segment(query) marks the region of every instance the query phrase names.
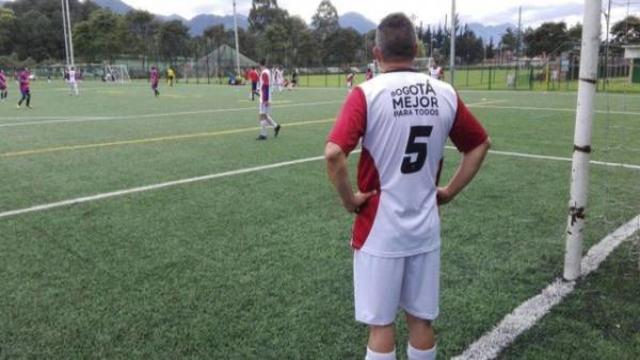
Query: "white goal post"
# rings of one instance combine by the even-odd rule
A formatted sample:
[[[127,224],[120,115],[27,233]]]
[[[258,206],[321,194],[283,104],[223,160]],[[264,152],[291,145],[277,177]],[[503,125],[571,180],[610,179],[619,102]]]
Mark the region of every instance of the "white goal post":
[[[580,277],[581,271],[582,252],[589,178],[589,166],[591,149],[592,127],[594,112],[594,102],[597,84],[598,66],[598,60],[601,32],[601,12],[602,0],[584,0],[584,17],[580,61],[579,82],[573,158],[572,162],[571,183],[564,270],[564,279],[569,280],[575,280]]]

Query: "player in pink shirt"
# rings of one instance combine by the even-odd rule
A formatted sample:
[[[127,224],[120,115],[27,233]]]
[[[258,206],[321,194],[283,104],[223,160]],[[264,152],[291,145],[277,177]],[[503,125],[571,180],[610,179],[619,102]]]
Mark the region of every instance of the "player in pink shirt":
[[[404,311],[409,332],[407,355],[408,360],[434,360],[436,356],[435,333],[431,324],[439,315],[440,228],[439,205],[448,203],[471,181],[481,166],[490,144],[487,133],[449,84],[420,73],[412,68],[417,49],[415,27],[406,15],[398,13],[385,17],[377,28],[374,53],[382,74],[357,86],[349,95],[328,138],[325,150],[328,174],[346,210],[356,215],[352,231],[354,298],[356,320],[370,326],[366,359],[395,360],[395,322],[399,308]],[[464,154],[461,165],[445,187],[437,187],[447,138]],[[360,143],[362,148],[357,173],[357,191],[352,190],[346,158]]]
[[[156,97],[159,97],[160,93],[158,89],[160,77],[158,69],[154,66],[151,68],[150,77],[151,87]]]
[[[30,76],[29,69],[25,67],[19,75],[18,79],[20,90],[22,96],[16,108],[20,108],[23,102],[26,100],[26,107],[31,109],[30,103],[31,99],[30,86],[30,82],[29,78]]]
[[[7,85],[6,78],[4,71],[0,69],[0,101],[3,102],[7,99],[8,95]]]

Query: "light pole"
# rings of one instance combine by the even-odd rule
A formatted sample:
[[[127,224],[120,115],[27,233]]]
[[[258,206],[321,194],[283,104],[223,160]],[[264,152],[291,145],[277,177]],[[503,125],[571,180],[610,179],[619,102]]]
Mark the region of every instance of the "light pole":
[[[234,0],[233,1],[234,24],[235,37],[236,57],[236,72],[239,76],[241,74],[240,71],[239,45],[238,30],[238,28],[236,10],[236,1]]]

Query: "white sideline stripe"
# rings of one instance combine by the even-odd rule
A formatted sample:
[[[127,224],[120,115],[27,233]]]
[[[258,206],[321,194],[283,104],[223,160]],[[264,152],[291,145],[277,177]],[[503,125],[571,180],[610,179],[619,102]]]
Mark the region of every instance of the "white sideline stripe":
[[[576,108],[551,108],[553,107],[545,108],[540,107],[518,106],[498,106],[481,104],[474,107],[481,108],[491,109],[508,110],[520,110],[539,111],[562,112],[569,112],[573,113],[576,112]],[[596,110],[595,113],[602,114],[625,115],[635,116],[636,115],[640,115],[640,112],[624,111],[616,111],[614,110],[610,111],[600,110]]]
[[[524,302],[508,315],[492,330],[484,335],[470,346],[463,354],[453,358],[457,360],[475,360],[494,359],[521,334],[533,326],[555,306],[574,290],[576,282],[564,280],[560,278],[549,285],[538,295]],[[581,278],[585,277],[597,269],[602,262],[622,243],[640,230],[640,214],[614,231],[591,248],[581,262]]]
[[[248,168],[190,178],[172,181],[151,185],[122,190],[99,194],[35,206],[27,208],[9,211],[0,213],[0,219],[11,217],[28,213],[37,212],[69,206],[121,196],[176,186],[205,181],[213,179],[238,175],[294,165],[321,160],[324,156],[307,158]]]
[[[489,153],[491,154],[507,156],[537,159],[546,160],[558,161],[571,162],[572,158],[552,156],[530,154],[504,151],[490,150]],[[606,162],[593,160],[589,162],[594,165],[598,165],[610,167],[618,167],[635,170],[640,170],[640,165]],[[446,146],[447,149],[458,150],[454,147],[450,146]]]
[[[245,111],[250,110],[257,110],[257,106],[252,106],[252,107],[217,109],[179,112],[131,115],[103,117],[84,117],[64,118],[56,117],[48,118],[49,120],[6,123],[0,123],[0,128],[5,127],[12,127],[29,126],[50,124],[87,122],[119,120],[137,119],[167,117],[204,114]],[[283,108],[301,107],[310,106],[343,103],[343,100],[336,100],[332,101],[326,101],[294,104],[277,106],[278,109]]]

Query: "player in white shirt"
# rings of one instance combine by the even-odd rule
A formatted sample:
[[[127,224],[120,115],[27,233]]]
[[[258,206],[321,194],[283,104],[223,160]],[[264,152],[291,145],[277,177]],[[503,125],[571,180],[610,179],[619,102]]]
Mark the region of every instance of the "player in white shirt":
[[[443,71],[441,67],[437,65],[438,64],[434,61],[429,70],[430,74],[431,77],[435,79],[442,80],[443,80]]]
[[[415,71],[412,66],[417,50],[415,27],[406,15],[398,13],[385,17],[377,29],[374,53],[382,71],[380,75],[356,87],[349,95],[328,138],[325,150],[328,174],[347,211],[357,214],[352,231],[355,319],[370,326],[366,360],[395,360],[395,320],[400,307],[405,312],[409,333],[408,360],[434,360],[436,355],[435,335],[432,324],[439,314],[440,222],[438,206],[452,200],[473,178],[481,165],[490,145],[488,135],[450,85]],[[437,187],[447,138],[464,154],[458,170],[446,186]],[[348,174],[347,157],[361,142],[362,148],[358,170],[358,189],[354,193]]]
[[[74,67],[70,67],[68,73],[68,84],[70,88],[70,95],[80,96],[79,95],[79,91],[77,81],[75,68]]]
[[[260,133],[256,140],[267,140],[268,136],[267,127],[274,127],[274,137],[278,137],[281,127],[271,116],[271,92],[270,86],[272,82],[271,73],[269,69],[265,66],[266,60],[260,60],[260,98],[259,113]]]

